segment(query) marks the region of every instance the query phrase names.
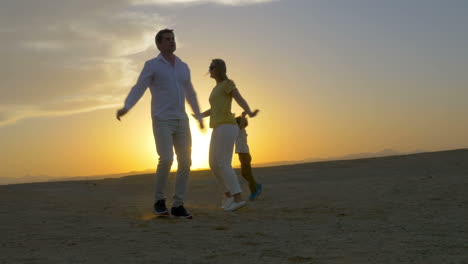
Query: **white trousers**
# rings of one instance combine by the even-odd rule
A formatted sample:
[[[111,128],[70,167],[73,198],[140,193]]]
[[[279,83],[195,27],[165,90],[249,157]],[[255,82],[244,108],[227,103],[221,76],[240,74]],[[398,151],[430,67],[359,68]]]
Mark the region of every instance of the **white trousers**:
[[[211,170],[224,190],[224,192],[229,192],[233,195],[241,192],[240,184],[237,176],[231,164],[235,142],[237,138],[239,129],[237,125],[231,124],[223,124],[216,127],[213,131],[211,137],[209,155],[209,162]]]
[[[174,149],[177,157],[178,167],[176,174],[172,207],[177,207],[184,204],[185,195],[187,187],[191,164],[191,134],[188,119],[158,120],[153,116],[153,131],[155,139],[157,152],[159,156],[159,160],[156,173],[155,190],[155,201],[159,200],[166,199],[165,191],[170,171],[173,161]]]

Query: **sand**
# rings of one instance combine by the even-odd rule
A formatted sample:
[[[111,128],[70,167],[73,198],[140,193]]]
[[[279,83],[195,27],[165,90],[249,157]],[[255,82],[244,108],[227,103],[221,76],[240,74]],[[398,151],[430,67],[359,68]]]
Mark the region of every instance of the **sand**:
[[[264,186],[264,192],[258,201],[249,202],[247,207],[229,214],[220,209],[221,198],[214,179],[208,171],[192,172],[186,205],[195,218],[191,220],[155,218],[152,213],[154,175],[141,175],[112,179],[84,181],[36,183],[0,186],[0,263],[247,263],[468,263],[468,150],[451,151],[368,159],[312,163],[254,169],[254,174]],[[244,181],[245,198],[249,189]]]

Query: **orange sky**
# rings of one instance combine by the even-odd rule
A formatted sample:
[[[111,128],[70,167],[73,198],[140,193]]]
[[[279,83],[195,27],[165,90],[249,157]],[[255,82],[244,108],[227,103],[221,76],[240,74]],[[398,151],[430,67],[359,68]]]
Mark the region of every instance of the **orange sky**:
[[[153,40],[156,29],[167,27],[175,29],[178,46],[176,53],[191,67],[193,81],[202,111],[208,108],[208,96],[215,82],[206,75],[211,58],[223,58],[227,63],[228,73],[252,108],[260,109],[260,115],[249,122],[248,137],[254,164],[284,161],[299,161],[314,158],[332,158],[357,153],[375,153],[389,148],[401,152],[428,151],[468,147],[467,103],[468,62],[465,3],[409,4],[403,0],[390,3],[359,2],[351,6],[345,1],[243,1],[228,3],[221,1],[162,4],[157,1],[149,1],[144,5],[135,1],[90,1],[76,2],[69,6],[49,0],[25,8],[22,2],[12,1],[8,8],[0,9],[1,55],[4,62],[0,66],[0,178],[45,175],[52,177],[67,177],[140,171],[155,168],[157,159],[151,127],[149,91],[120,123],[115,118],[115,112],[121,105],[145,61],[157,55]],[[206,168],[210,130],[202,134],[191,119],[193,139],[193,169]],[[234,106],[233,112],[240,113],[240,107]],[[55,5],[55,11],[42,7]],[[234,155],[234,166],[239,163]]]

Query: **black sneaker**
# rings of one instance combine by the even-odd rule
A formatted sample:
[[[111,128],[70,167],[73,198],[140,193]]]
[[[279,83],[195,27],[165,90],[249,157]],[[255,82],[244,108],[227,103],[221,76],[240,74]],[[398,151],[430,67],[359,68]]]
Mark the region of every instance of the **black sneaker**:
[[[171,214],[176,217],[188,219],[192,219],[192,215],[190,215],[186,209],[185,209],[183,205],[181,205],[177,207],[172,207],[171,210]]]
[[[154,212],[156,215],[163,216],[168,216],[169,214],[169,213],[167,209],[165,204],[165,200],[158,200],[154,205]]]

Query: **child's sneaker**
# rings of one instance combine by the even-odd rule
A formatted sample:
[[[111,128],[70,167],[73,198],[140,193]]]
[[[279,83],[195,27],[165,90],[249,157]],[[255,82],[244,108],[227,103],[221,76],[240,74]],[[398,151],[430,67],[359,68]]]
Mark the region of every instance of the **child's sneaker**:
[[[249,200],[252,201],[259,197],[262,192],[262,184],[257,184],[256,189],[256,191],[249,196]]]

